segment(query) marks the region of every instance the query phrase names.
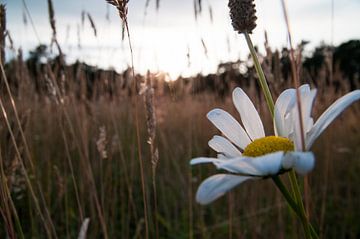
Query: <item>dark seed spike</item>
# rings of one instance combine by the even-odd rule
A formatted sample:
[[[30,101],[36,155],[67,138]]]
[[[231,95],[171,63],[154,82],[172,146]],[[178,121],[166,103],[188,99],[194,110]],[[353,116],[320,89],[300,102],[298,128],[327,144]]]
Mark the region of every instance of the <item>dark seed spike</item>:
[[[257,18],[255,14],[256,14],[255,5],[253,0],[229,0],[228,7],[229,5],[230,11],[230,15],[232,22],[232,23],[234,30],[239,32],[240,33],[249,32],[247,33],[252,33],[252,31],[256,26],[256,22]]]

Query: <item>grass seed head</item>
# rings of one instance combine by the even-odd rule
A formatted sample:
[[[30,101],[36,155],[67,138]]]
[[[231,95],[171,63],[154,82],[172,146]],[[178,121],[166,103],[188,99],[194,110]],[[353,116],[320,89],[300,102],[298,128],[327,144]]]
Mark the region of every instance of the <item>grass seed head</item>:
[[[237,31],[240,33],[249,32],[247,33],[252,33],[252,31],[256,26],[256,22],[257,18],[255,14],[256,13],[255,6],[253,0],[229,0],[228,7],[229,5],[230,11],[230,16],[232,21],[232,25],[235,31]]]
[[[119,13],[120,17],[124,22],[127,21],[127,17],[128,9],[127,5],[129,1],[130,0],[106,0],[106,2],[116,7]]]

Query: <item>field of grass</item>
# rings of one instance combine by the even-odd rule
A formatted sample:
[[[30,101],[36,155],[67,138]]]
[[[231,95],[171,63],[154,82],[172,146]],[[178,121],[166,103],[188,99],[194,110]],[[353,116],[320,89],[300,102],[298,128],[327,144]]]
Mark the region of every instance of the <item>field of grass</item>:
[[[105,97],[95,101],[82,101],[70,96],[63,97],[63,103],[57,104],[49,98],[28,93],[27,97],[14,97],[28,147],[30,159],[27,154],[10,102],[6,100],[5,107],[19,153],[17,154],[3,117],[1,127],[1,158],[3,172],[2,193],[9,189],[12,201],[2,201],[2,209],[13,203],[26,238],[46,238],[46,227],[52,236],[75,238],[84,219],[90,218],[88,232],[89,238],[103,237],[102,219],[110,238],[144,238],[144,215],[138,157],[139,149],[136,140],[134,97],[117,96],[110,100]],[[301,238],[301,227],[270,180],[247,183],[209,206],[199,206],[194,199],[194,195],[200,182],[215,171],[214,167],[189,167],[189,159],[198,156],[216,155],[207,147],[207,142],[217,131],[207,120],[205,114],[214,107],[221,107],[236,115],[229,95],[222,100],[210,93],[177,96],[173,90],[169,95],[156,95],[155,102],[157,121],[156,143],[159,150],[159,159],[156,176],[158,211],[157,220],[159,224],[160,238],[232,238],[249,238],[261,238],[270,234],[285,238]],[[325,238],[357,238],[359,234],[360,203],[359,176],[360,136],[358,126],[359,108],[357,104],[342,115],[321,138],[314,148],[316,156],[316,169],[309,175],[310,187],[309,199],[310,205],[310,218]],[[148,146],[144,104],[141,97],[136,97],[139,104],[139,117],[141,152],[144,167],[150,239],[154,237],[154,208],[151,172],[151,157]],[[318,116],[337,96],[330,86],[320,90],[316,103],[314,115]],[[38,211],[26,183],[20,161],[23,160],[40,207]],[[266,131],[271,134],[272,130],[266,105],[258,104],[262,116],[266,123]],[[253,86],[245,89],[255,102],[260,102]],[[4,223],[0,233],[4,236],[7,229]],[[31,158],[34,170],[30,166]],[[44,219],[39,216],[40,211]]]
[[[207,143],[218,131],[205,117],[212,108],[223,108],[239,120],[239,116],[232,102],[231,91],[240,85],[253,101],[264,123],[266,134],[274,135],[271,117],[257,83],[255,69],[246,62],[220,64],[218,74],[177,79],[174,83],[165,81],[162,73],[132,76],[131,69],[119,74],[114,71],[97,69],[81,63],[66,66],[61,55],[44,63],[40,61],[41,48],[26,60],[22,60],[22,51],[4,66],[1,61],[0,170],[0,238],[162,238],[171,239],[194,238],[303,238],[302,225],[271,180],[248,181],[208,206],[199,205],[195,200],[196,189],[203,180],[216,172],[215,166],[189,166],[191,158],[202,156],[216,156]],[[356,103],[343,113],[318,140],[312,149],[316,157],[316,167],[307,177],[309,185],[303,186],[304,178],[299,176],[302,191],[306,187],[305,200],[309,218],[321,238],[360,238],[360,232],[360,146],[360,130],[359,125],[360,105]],[[312,114],[315,119],[334,101],[351,90],[359,88],[359,74],[352,72],[350,76],[344,71],[343,64],[347,62],[338,47],[330,67],[326,57],[317,64],[318,57],[307,58],[301,66],[301,81],[319,89]],[[286,88],[292,87],[284,52],[273,52],[269,49],[262,62],[274,99]],[[329,51],[327,47],[317,48],[319,54]],[[285,184],[290,185],[287,175],[282,175]],[[357,40],[343,46],[360,44]]]

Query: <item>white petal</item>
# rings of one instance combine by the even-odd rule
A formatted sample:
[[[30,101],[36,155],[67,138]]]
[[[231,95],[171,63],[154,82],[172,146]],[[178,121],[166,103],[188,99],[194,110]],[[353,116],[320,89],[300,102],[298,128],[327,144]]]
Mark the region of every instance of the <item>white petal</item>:
[[[293,118],[291,114],[292,113],[287,113],[284,119],[284,133],[285,131],[284,135],[280,135],[283,137],[289,138],[290,135],[294,133],[294,129]]]
[[[252,166],[251,162],[254,158],[242,157],[240,158],[233,158],[222,162],[218,162],[216,166],[219,168],[217,169],[222,169],[232,173],[239,174],[248,175],[255,176],[253,175],[259,176],[263,176],[264,174],[253,165]]]
[[[306,148],[309,149],[322,132],[329,126],[329,124],[333,122],[339,115],[340,114],[350,105],[354,102],[360,99],[360,90],[356,90],[351,92],[340,98],[329,107],[319,118],[314,125],[312,129],[309,133],[306,140]]]
[[[301,85],[298,89],[299,89],[301,93],[305,93],[310,92],[310,88],[309,84],[305,84]]]
[[[78,239],[86,239],[87,232],[89,223],[90,222],[90,218],[85,218],[81,226],[80,231],[78,237]]]
[[[201,184],[198,189],[196,196],[196,201],[201,204],[205,205],[210,203],[222,196],[227,192],[236,186],[240,184],[249,179],[257,179],[253,177],[238,176],[223,174],[218,174],[208,178],[204,181]]]
[[[275,104],[274,113],[274,126],[275,134],[279,136],[286,137],[288,137],[291,132],[290,131],[289,122],[286,121],[286,118],[289,111],[294,105],[296,101],[296,93],[295,89],[288,89],[284,91],[283,91],[278,98]]]
[[[304,127],[305,132],[306,132],[310,131],[313,125],[313,120],[311,116],[311,115],[313,104],[317,91],[318,90],[314,89],[311,90],[307,87],[306,91],[303,91],[300,87],[301,99],[302,116]]]
[[[291,132],[288,137],[290,139],[294,142],[295,149],[296,151],[300,151],[303,150],[302,147],[301,131],[299,117],[299,113],[297,105],[293,107],[288,116],[288,121],[289,121],[291,125],[290,129],[291,128],[290,132]]]
[[[217,154],[217,158],[220,159],[225,160],[229,158],[229,157],[224,156],[226,155],[221,154]]]
[[[241,149],[244,149],[251,141],[246,133],[242,127],[230,114],[223,110],[219,109],[214,109],[207,114],[208,119],[230,140]]]
[[[242,155],[241,153],[230,141],[223,137],[219,136],[214,136],[208,143],[209,146],[214,150],[219,153],[220,153],[229,158],[236,157],[238,157]]]
[[[252,102],[246,94],[241,88],[236,88],[233,92],[233,102],[240,115],[243,124],[246,130],[246,131],[252,140],[254,140],[260,138],[265,137],[265,134],[263,125],[259,115]]]
[[[299,113],[297,104],[294,106],[290,114],[291,114],[291,118],[293,127],[293,133],[292,137],[291,137],[295,144],[295,149],[299,151],[304,150],[306,150],[302,148],[302,140],[301,138],[306,136],[307,132],[309,132],[313,126],[313,118],[311,117],[311,113],[313,104],[316,94],[316,89],[310,90],[310,89],[309,85],[302,85],[299,89],[300,93],[301,105],[302,120],[303,126],[303,133],[301,130],[300,126]]]
[[[310,90],[310,86],[306,84],[299,87],[300,98],[301,100],[301,108],[303,128],[303,134],[300,127],[300,120],[297,102],[296,92],[294,89],[295,96],[294,103],[288,108],[288,112],[284,119],[285,131],[286,133],[281,136],[290,138],[295,144],[295,149],[299,151],[302,150],[302,134],[305,136],[311,129],[313,125],[313,119],[311,116],[312,107],[316,94],[316,89]]]
[[[195,158],[190,161],[190,165],[202,164],[207,163],[212,163],[216,165],[218,163],[220,163],[225,160],[223,159],[216,158],[202,157],[197,157],[199,158]]]
[[[282,152],[277,152],[275,153],[267,154],[263,156],[255,157],[244,157],[236,158],[216,163],[219,169],[223,169],[233,173],[244,174],[242,175],[260,176],[277,175],[281,169],[282,160],[284,153]]]
[[[285,170],[286,169],[294,168],[296,172],[303,175],[309,172],[314,168],[315,162],[315,158],[313,153],[311,152],[287,152],[284,157],[283,159],[282,166]]]

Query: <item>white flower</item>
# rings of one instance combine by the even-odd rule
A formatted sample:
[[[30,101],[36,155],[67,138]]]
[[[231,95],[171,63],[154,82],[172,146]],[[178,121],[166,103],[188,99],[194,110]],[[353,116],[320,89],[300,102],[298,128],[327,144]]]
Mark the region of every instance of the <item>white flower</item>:
[[[265,136],[263,124],[252,102],[242,89],[236,88],[233,92],[233,102],[240,115],[243,127],[228,113],[220,109],[214,109],[207,114],[208,119],[220,130],[225,137],[215,136],[208,142],[209,146],[218,153],[218,158],[210,158],[202,157],[191,160],[192,165],[203,163],[213,163],[219,169],[226,170],[229,174],[217,174],[208,178],[200,185],[195,199],[201,204],[208,204],[220,197],[236,186],[250,179],[260,179],[280,174],[292,168],[300,174],[306,174],[314,168],[315,159],[312,152],[301,152],[301,138],[296,100],[296,89],[285,90],[276,101],[274,112],[274,124],[275,136]],[[344,96],[331,105],[314,124],[311,114],[313,102],[316,94],[316,90],[310,90],[309,85],[303,85],[299,88],[302,106],[302,117],[304,124],[306,151],[310,148],[314,141],[341,112],[352,103],[360,98],[360,90],[354,91]]]
[[[315,124],[313,118],[311,117],[312,107],[316,94],[316,89],[310,90],[310,86],[306,84],[299,87],[301,102],[302,119],[304,124],[305,146],[305,150],[309,150],[315,141],[326,128],[350,105],[354,102],[360,99],[360,90],[356,90],[349,93],[335,101],[318,119]],[[298,121],[299,117],[296,102],[296,89],[287,89],[279,97],[275,105],[274,118],[274,128],[276,135],[288,138],[290,138],[295,144],[296,151],[301,149],[301,140],[300,127]]]

